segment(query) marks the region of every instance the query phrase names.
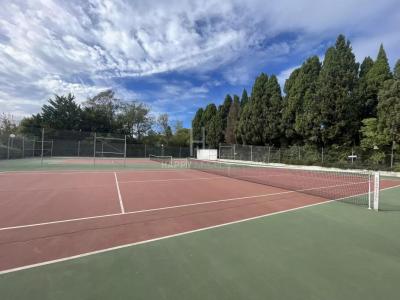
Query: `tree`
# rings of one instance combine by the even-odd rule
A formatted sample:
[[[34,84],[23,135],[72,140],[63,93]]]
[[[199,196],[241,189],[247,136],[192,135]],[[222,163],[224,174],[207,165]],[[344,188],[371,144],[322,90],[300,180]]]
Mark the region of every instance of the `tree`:
[[[225,132],[225,142],[229,144],[235,144],[236,142],[236,134],[235,136],[238,121],[239,117],[240,107],[240,102],[239,97],[235,95],[228,114],[227,121],[227,126]]]
[[[174,135],[172,136],[170,144],[176,146],[189,146],[190,138],[190,133],[189,129],[183,127],[176,130]]]
[[[375,163],[379,163],[383,161],[385,157],[384,147],[387,146],[390,140],[389,136],[382,131],[378,127],[378,122],[376,118],[367,118],[362,121],[362,126],[360,130],[361,134],[361,146],[365,152],[369,152],[369,156],[371,161]]]
[[[368,88],[367,75],[373,66],[374,62],[368,55],[363,61],[360,66],[359,78],[358,93],[357,97],[359,101],[362,110],[361,119],[368,118],[374,115],[374,106],[377,104],[372,100],[368,100],[374,98],[374,96]]]
[[[350,44],[343,35],[339,35],[334,47],[329,48],[326,52],[322,68],[319,76],[317,89],[317,100],[319,103],[319,114],[316,122],[320,124],[321,129],[319,135],[318,142],[325,144],[341,144],[350,145],[357,142],[359,129],[360,128],[359,113],[361,109],[357,100],[356,94],[358,75],[358,65],[355,61],[355,57]]]
[[[383,132],[390,137],[391,140],[400,143],[400,80],[390,79],[385,82],[383,86],[378,95],[378,113],[379,129]]]
[[[79,129],[80,125],[81,117],[82,112],[80,107],[75,101],[75,96],[69,93],[68,95],[64,96],[55,95],[53,99],[49,99],[47,104],[43,105],[42,110],[41,117],[43,126],[54,129],[59,129],[74,130]]]
[[[399,80],[400,80],[400,59],[398,60],[397,61],[395,65],[393,75],[394,75],[394,79]]]
[[[136,138],[139,142],[142,138],[142,137],[150,131],[154,123],[154,119],[150,114],[150,109],[143,103],[132,102],[130,103],[125,103],[121,104],[121,113],[119,116],[119,120],[122,125],[127,131],[132,138]]]
[[[263,97],[264,107],[264,121],[265,119],[264,128],[264,137],[263,139],[265,143],[273,145],[279,145],[281,141],[281,127],[282,105],[282,98],[280,86],[277,79],[275,75],[272,75],[268,80],[266,87],[265,93]]]
[[[157,124],[159,127],[162,134],[166,135],[167,129],[168,131],[169,123],[169,117],[167,113],[162,113],[164,114],[160,114],[157,119]]]
[[[12,115],[10,114],[2,113],[0,116],[0,135],[7,135],[7,136],[13,133],[15,134],[17,130],[17,126]]]
[[[384,82],[392,77],[386,53],[381,43],[379,50],[378,55],[376,60],[366,75],[366,94],[367,98],[365,100],[365,116],[370,117],[376,117],[377,113],[378,93]]]
[[[203,118],[204,111],[203,108],[199,108],[196,113],[194,118],[192,121],[192,131],[193,139],[196,140],[200,140],[202,137],[202,127],[204,127]]]
[[[306,61],[301,67],[293,71],[285,84],[284,90],[286,95],[284,99],[282,122],[282,129],[289,143],[294,143],[298,144],[305,143],[315,144],[319,128],[319,124],[316,124],[315,121],[318,116],[318,104],[316,101],[317,84],[319,75],[321,68],[321,64],[317,56],[313,56]]]
[[[223,136],[225,135],[225,131],[227,124],[227,120],[229,112],[231,106],[233,101],[231,96],[229,94],[227,95],[226,95],[225,99],[222,105],[219,106],[219,112],[221,119],[221,127],[222,131],[221,136]]]
[[[240,107],[242,108],[248,103],[249,99],[247,92],[246,88],[245,90],[244,88],[242,94],[241,98]]]
[[[266,100],[266,91],[268,80],[268,76],[262,72],[256,79],[252,89],[251,100],[245,107],[248,107],[246,112],[241,116],[241,120],[243,124],[242,129],[244,129],[242,137],[244,138],[243,142],[255,145],[261,145],[265,143],[265,133],[264,129],[265,123],[265,106],[267,105]]]
[[[211,118],[206,127],[206,133],[207,131],[206,140],[207,144],[212,148],[217,149],[221,140],[222,134],[222,121],[221,112],[217,111]]]
[[[84,109],[82,113],[82,129],[86,131],[90,131],[111,132],[115,131],[120,125],[116,123],[116,116],[119,110],[120,106],[120,100],[116,98],[113,90],[106,90],[87,100],[84,105]]]

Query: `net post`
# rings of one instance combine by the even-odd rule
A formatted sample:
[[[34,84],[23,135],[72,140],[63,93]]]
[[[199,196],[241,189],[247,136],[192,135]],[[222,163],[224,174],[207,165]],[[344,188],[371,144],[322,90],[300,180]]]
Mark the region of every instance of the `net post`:
[[[124,139],[124,167],[126,167],[126,160],[127,144],[127,138],[125,134]]]
[[[372,209],[372,199],[371,194],[372,190],[371,188],[372,180],[372,176],[370,171],[368,174],[368,209]]]
[[[41,148],[41,165],[43,168],[43,160],[44,144],[44,128],[42,128],[42,133]]]
[[[374,205],[374,210],[377,211],[379,210],[379,205],[380,187],[380,174],[378,170],[374,175],[374,200],[373,207]]]
[[[93,166],[95,166],[96,154],[96,141],[97,143],[96,138],[96,131],[94,134],[94,142],[93,157]]]

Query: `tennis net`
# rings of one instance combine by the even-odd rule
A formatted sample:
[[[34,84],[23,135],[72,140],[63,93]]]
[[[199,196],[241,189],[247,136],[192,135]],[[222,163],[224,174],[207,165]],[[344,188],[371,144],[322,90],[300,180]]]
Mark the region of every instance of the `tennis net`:
[[[294,168],[274,166],[242,164],[216,161],[210,161],[194,159],[188,159],[188,164],[189,168],[213,174],[251,182],[298,192],[316,196],[331,200],[338,200],[359,205],[370,206],[373,194],[373,177],[370,171],[314,170],[305,168]]]
[[[173,158],[171,157],[173,156],[163,156],[151,155],[150,153],[149,158],[152,161],[158,162],[162,164],[168,164],[172,165]]]

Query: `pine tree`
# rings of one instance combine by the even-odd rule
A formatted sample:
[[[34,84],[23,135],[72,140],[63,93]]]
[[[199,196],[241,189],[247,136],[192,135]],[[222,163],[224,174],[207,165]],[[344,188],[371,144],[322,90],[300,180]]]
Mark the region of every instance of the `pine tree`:
[[[239,117],[240,106],[240,102],[239,98],[236,94],[230,108],[227,120],[227,126],[225,132],[225,142],[229,144],[235,144],[236,142],[236,130]]]
[[[392,77],[386,53],[382,44],[379,49],[378,55],[376,60],[373,65],[365,76],[366,80],[366,89],[365,110],[364,108],[365,113],[364,117],[376,117],[377,111],[376,112],[378,101],[378,93],[384,82]]]
[[[209,147],[216,149],[217,149],[222,137],[222,119],[221,114],[220,112],[215,110],[215,112],[211,117],[211,118],[208,123],[207,121],[206,132],[206,141]]]
[[[329,48],[326,52],[322,68],[318,80],[317,101],[319,101],[319,108],[320,114],[316,118],[316,122],[320,124],[320,130],[318,142],[325,144],[345,144],[350,145],[357,142],[360,125],[359,114],[360,109],[356,94],[358,75],[358,65],[355,61],[355,57],[350,44],[343,35],[339,35],[334,47]]]
[[[373,66],[375,62],[369,56],[364,58],[364,59],[360,66],[359,78],[359,82],[357,96],[359,104],[362,109],[361,115],[361,119],[370,118],[373,114],[370,112],[374,111],[374,101],[370,101],[367,99],[373,99],[374,97],[370,90],[368,90],[367,75]]]

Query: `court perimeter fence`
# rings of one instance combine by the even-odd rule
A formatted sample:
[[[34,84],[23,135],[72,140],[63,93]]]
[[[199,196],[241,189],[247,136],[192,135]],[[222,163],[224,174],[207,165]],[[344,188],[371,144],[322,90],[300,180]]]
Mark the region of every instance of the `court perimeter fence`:
[[[117,134],[62,130],[56,130],[45,128],[38,128],[35,130],[31,130],[30,133],[24,133],[12,135],[6,134],[0,135],[0,159],[3,160],[9,159],[51,157],[89,157],[136,158],[140,158],[149,157],[150,154],[155,155],[167,155],[176,158],[185,158],[189,156],[190,150],[188,146],[150,145],[137,143],[131,138],[125,135]]]
[[[323,147],[319,148],[311,146],[293,146],[286,148],[278,148],[271,146],[259,146],[232,144],[219,144],[219,158],[222,159],[248,161],[267,163],[276,163],[302,165],[315,165],[328,167],[349,168],[369,169],[374,170],[381,170],[400,171],[400,151],[398,147],[394,147],[388,152],[371,149],[372,150],[366,150],[359,147],[349,147],[339,146]]]

